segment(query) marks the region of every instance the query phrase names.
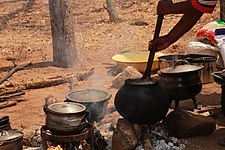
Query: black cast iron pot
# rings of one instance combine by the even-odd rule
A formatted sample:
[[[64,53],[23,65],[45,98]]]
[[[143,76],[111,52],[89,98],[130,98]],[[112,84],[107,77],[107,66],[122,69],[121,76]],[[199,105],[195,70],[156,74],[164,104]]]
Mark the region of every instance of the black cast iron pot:
[[[223,71],[219,71],[217,72],[213,72],[212,74],[215,82],[221,85],[221,90],[222,88],[221,93],[221,105],[224,116],[225,114],[225,72]]]
[[[122,116],[128,120],[133,123],[142,124],[153,124],[158,122],[163,119],[166,115],[169,108],[169,101],[168,97],[163,89],[162,89],[157,80],[152,79],[148,81],[142,81],[142,79],[127,79],[124,84],[118,91],[115,97],[115,106],[117,110],[120,114]]]
[[[187,99],[192,98],[201,92],[202,86],[201,77],[200,79],[199,70],[200,70],[204,67],[202,66],[188,65],[179,65],[172,68],[173,67],[162,69],[158,72],[159,74],[159,80],[160,84],[164,89],[169,97],[170,100],[183,100]]]

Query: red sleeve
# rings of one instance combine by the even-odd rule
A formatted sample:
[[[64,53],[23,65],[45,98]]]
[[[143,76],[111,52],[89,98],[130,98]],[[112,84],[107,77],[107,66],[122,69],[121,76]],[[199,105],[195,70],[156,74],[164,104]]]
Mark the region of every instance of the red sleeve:
[[[203,12],[204,13],[212,13],[216,5],[216,0],[191,0],[192,2],[193,7],[199,11]]]

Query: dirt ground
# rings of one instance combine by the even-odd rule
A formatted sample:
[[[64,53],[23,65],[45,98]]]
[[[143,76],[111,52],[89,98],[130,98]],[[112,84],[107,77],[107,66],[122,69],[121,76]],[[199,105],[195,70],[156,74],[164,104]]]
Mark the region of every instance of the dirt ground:
[[[79,61],[77,65],[72,68],[59,68],[52,66],[52,44],[48,2],[47,0],[0,0],[0,7],[0,74],[2,78],[13,66],[12,62],[6,58],[14,58],[17,65],[29,62],[34,64],[27,69],[16,72],[13,76],[9,78],[8,82],[13,83],[19,83],[48,77],[64,75],[70,73],[78,73],[94,67],[94,74],[86,80],[79,82],[74,89],[92,88],[105,90],[112,95],[108,107],[108,114],[98,124],[101,131],[104,136],[109,137],[108,128],[111,123],[116,124],[117,120],[120,116],[116,111],[113,103],[115,94],[118,89],[112,88],[112,80],[115,78],[117,65],[111,58],[114,55],[126,50],[147,50],[148,42],[153,36],[156,19],[156,7],[157,1],[145,0],[136,1],[130,0],[116,1],[117,10],[121,21],[118,23],[109,23],[108,12],[104,9],[105,1],[101,0],[91,0],[93,1],[80,0],[74,2],[74,12],[76,47]],[[60,101],[65,100],[65,95],[70,89],[70,84],[61,84],[61,85],[31,90],[26,90],[24,95],[19,98],[26,99],[14,106],[2,109],[0,111],[1,116],[6,115],[10,117],[11,126],[22,131],[27,135],[31,134],[34,130],[45,124],[45,115],[43,111],[44,98],[51,94]],[[217,128],[211,136],[189,138],[185,149],[190,149],[209,150],[214,149],[221,150],[225,148],[218,145],[217,141],[220,137],[225,136],[225,126],[224,117],[220,114],[217,120]],[[167,49],[162,53],[173,53],[182,52],[187,43],[192,39],[197,30],[207,23],[219,18],[219,3],[213,14],[205,14],[195,26],[184,36],[178,41]],[[197,97],[199,104],[204,106],[211,105],[220,105],[220,96],[221,90],[220,85],[214,83],[204,85],[202,91]],[[166,34],[174,25],[182,15],[169,15],[165,17],[162,29],[161,34]],[[192,105],[191,100],[181,102],[180,107],[186,108]]]

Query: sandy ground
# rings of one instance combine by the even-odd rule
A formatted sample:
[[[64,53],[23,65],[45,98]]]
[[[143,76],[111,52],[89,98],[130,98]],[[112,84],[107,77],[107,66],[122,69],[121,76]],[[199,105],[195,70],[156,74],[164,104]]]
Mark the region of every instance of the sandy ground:
[[[16,72],[8,81],[12,83],[17,83],[55,76],[81,72],[94,67],[94,73],[91,77],[84,81],[79,82],[74,89],[92,88],[105,90],[112,95],[108,107],[108,113],[103,120],[98,123],[102,133],[106,137],[110,137],[108,128],[111,123],[116,124],[118,118],[121,117],[116,111],[113,103],[115,94],[118,89],[112,88],[112,80],[115,78],[117,65],[110,57],[125,50],[147,50],[148,41],[153,37],[156,15],[155,10],[157,2],[146,0],[136,1],[132,0],[116,1],[116,4],[121,22],[117,23],[109,23],[107,11],[104,9],[105,1],[101,0],[87,1],[83,0],[74,2],[74,8],[75,12],[74,16],[75,24],[76,48],[77,49],[79,62],[74,68],[58,68],[51,65],[52,59],[52,44],[48,4],[48,0],[1,0],[0,15],[0,72],[1,76],[5,76],[12,67],[12,62],[5,60],[13,57],[18,65],[26,63],[31,61],[33,64],[30,68]],[[45,115],[43,111],[44,98],[51,94],[60,101],[65,100],[65,96],[70,89],[70,84],[60,84],[62,85],[32,90],[26,90],[24,95],[19,97],[26,100],[14,106],[6,108],[0,110],[1,115],[8,115],[10,118],[11,126],[24,132],[25,135],[29,135],[36,129],[45,124]],[[189,138],[186,149],[192,149],[209,150],[214,149],[221,150],[225,148],[218,145],[217,141],[220,137],[225,136],[225,124],[223,115],[220,114],[217,120],[217,128],[211,136]],[[173,53],[182,52],[184,48],[193,37],[197,30],[207,23],[219,18],[219,5],[212,14],[205,14],[191,31],[190,31],[177,42],[162,52]],[[221,89],[219,84],[212,83],[203,86],[202,92],[197,97],[199,104],[204,106],[211,105],[220,105],[220,97]],[[162,29],[161,34],[166,34],[180,18],[180,15],[169,15],[165,17]],[[180,107],[184,108],[191,107],[192,103],[190,100],[180,102]],[[134,25],[137,21],[146,24],[141,26]]]

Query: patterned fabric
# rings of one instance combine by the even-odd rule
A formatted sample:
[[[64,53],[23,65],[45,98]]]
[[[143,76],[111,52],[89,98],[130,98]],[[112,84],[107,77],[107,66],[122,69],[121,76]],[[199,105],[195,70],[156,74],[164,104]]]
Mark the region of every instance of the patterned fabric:
[[[212,13],[216,5],[217,0],[192,0],[192,4],[194,8],[204,13]]]

